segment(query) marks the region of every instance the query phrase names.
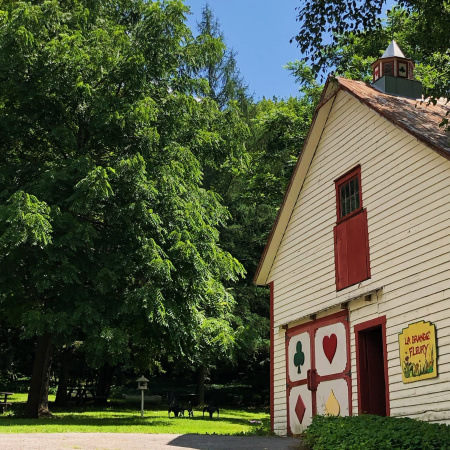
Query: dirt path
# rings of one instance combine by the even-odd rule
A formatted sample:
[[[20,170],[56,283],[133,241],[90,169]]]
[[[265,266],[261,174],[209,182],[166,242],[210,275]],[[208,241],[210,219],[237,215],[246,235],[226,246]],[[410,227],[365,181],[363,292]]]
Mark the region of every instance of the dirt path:
[[[118,433],[26,433],[22,434],[0,434],[0,448],[8,450],[71,450],[75,449],[90,450],[141,450],[145,449],[156,450],[292,450],[305,450],[299,439],[291,438],[248,436],[191,435],[159,434]]]

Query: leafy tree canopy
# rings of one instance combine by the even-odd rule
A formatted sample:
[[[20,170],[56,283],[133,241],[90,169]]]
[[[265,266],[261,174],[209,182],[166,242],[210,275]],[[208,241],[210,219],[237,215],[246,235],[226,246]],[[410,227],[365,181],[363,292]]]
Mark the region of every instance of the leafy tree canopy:
[[[330,52],[334,53],[342,44],[342,36],[357,36],[362,33],[369,34],[373,37],[377,35],[387,37],[382,24],[382,11],[386,4],[386,0],[334,0],[330,2],[306,0],[302,6],[297,8],[298,12],[297,20],[301,23],[301,28],[297,36],[291,39],[296,41],[301,50],[311,61],[313,70],[316,74],[322,69],[330,66]],[[397,31],[397,26],[401,23],[406,26],[402,30],[409,44],[403,47],[408,56],[415,59],[420,55],[425,58],[432,69],[432,76],[438,76],[442,80],[430,86],[428,93],[436,98],[441,96],[449,98],[450,94],[448,71],[450,40],[448,25],[450,21],[450,3],[440,0],[402,0],[398,2],[400,8],[395,8],[389,19],[392,32]],[[387,44],[377,49],[378,54],[372,55],[380,57]],[[394,37],[391,35],[387,42]],[[441,75],[445,73],[446,79]]]
[[[23,327],[25,336],[49,334],[58,346],[78,339],[93,365],[121,362],[133,354],[140,365],[146,368],[151,360],[166,352],[189,355],[200,337],[216,332],[221,321],[226,332],[234,300],[224,281],[235,280],[243,271],[241,264],[218,245],[220,227],[230,218],[218,195],[201,187],[203,167],[237,163],[242,156],[247,129],[233,106],[222,111],[209,96],[209,87],[198,74],[207,54],[204,43],[194,39],[184,20],[189,9],[179,0],[148,2],[141,0],[72,0],[65,2],[50,0],[29,2],[1,2],[0,15],[0,309],[14,325]],[[231,337],[222,336],[226,344]]]
[[[238,360],[241,369],[254,372],[261,371],[264,362],[268,362],[269,338],[269,306],[267,289],[253,285],[253,277],[276,216],[308,130],[315,106],[321,91],[310,69],[302,62],[296,61],[286,66],[301,85],[301,98],[277,99],[264,99],[253,105],[250,122],[251,136],[247,145],[249,161],[245,171],[241,173],[229,173],[216,180],[215,185],[223,197],[230,210],[232,218],[227,227],[222,233],[223,247],[237,256],[247,270],[247,277],[239,282],[235,287],[239,301],[235,308],[234,323],[237,330]]]

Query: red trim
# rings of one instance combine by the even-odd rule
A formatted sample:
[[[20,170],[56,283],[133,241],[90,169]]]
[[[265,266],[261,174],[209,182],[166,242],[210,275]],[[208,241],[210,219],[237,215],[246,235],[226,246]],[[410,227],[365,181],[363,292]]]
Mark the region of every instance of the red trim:
[[[382,66],[382,76],[386,76],[385,69],[386,65],[390,64],[392,69],[392,73],[386,75],[390,76],[395,76],[395,72],[394,59],[383,59]]]
[[[312,413],[313,415],[317,414],[317,384],[318,386],[317,377],[316,363],[315,346],[315,337],[317,330],[317,326],[324,322],[322,318],[318,320],[314,320],[311,325],[310,342],[311,364],[311,368],[313,371],[316,381],[315,379],[313,390],[311,390],[312,398]],[[320,383],[320,376],[319,381]]]
[[[347,311],[347,321],[346,325],[347,341],[347,354],[349,355],[348,370],[348,378],[346,378],[348,385],[348,392],[349,412],[349,416],[353,416],[352,399],[352,388],[351,365],[351,353],[350,332],[350,328],[349,319],[350,321],[348,310]]]
[[[270,424],[272,433],[274,430],[274,283],[273,281],[269,283],[270,293]]]
[[[289,364],[288,353],[289,343],[291,336],[288,329],[286,330],[285,337],[285,365],[286,387],[286,391],[287,425],[287,435],[292,436],[290,424],[290,416],[289,399],[291,387],[290,385],[289,370]],[[303,383],[306,383],[306,380],[303,380]]]
[[[288,329],[286,332],[289,338],[293,335],[299,334],[297,331],[305,327],[310,326],[313,324],[318,324],[319,326],[323,326],[334,323],[336,318],[348,316],[346,309],[330,315],[326,316],[322,318],[307,322],[304,324],[298,325]]]
[[[340,177],[333,182],[335,182],[336,200],[336,211],[337,219],[336,223],[338,224],[352,217],[362,211],[363,207],[362,196],[361,169],[361,165],[358,165],[350,170]],[[341,212],[341,206],[340,195],[339,191],[341,186],[345,184],[354,178],[358,178],[359,190],[359,201],[360,205],[358,209],[343,217],[340,216]]]
[[[358,165],[349,170],[342,175],[338,177],[338,178],[334,180],[334,183],[342,184],[353,178],[353,177],[358,170],[360,174],[361,172],[361,166],[359,163]]]
[[[286,362],[286,396],[287,418],[287,434],[291,437],[289,400],[290,392],[293,387],[307,384],[317,386],[320,382],[325,381],[342,378],[346,380],[348,388],[349,415],[352,415],[352,406],[351,397],[352,393],[351,384],[351,375],[350,370],[351,366],[350,357],[350,333],[347,310],[343,310],[328,316],[318,319],[312,320],[306,323],[290,328],[286,332],[285,348]],[[343,372],[335,374],[320,376],[315,371],[315,335],[318,329],[325,326],[336,323],[343,323],[346,331],[347,347],[347,359],[346,366]],[[306,379],[298,381],[291,381],[289,377],[289,362],[287,357],[288,353],[290,339],[295,336],[305,331],[309,333],[310,337],[311,369],[311,376],[314,372],[314,383],[308,376]],[[312,410],[313,415],[317,414],[317,403],[316,390],[311,390]]]
[[[359,332],[369,330],[381,326],[382,330],[383,351],[385,384],[386,406],[386,416],[390,416],[389,382],[388,374],[387,353],[386,330],[386,316],[382,316],[375,319],[370,320],[354,326],[356,353],[357,386],[358,402],[358,414],[361,414],[361,395],[360,388],[361,384],[359,368]]]
[[[373,70],[372,78],[372,82],[374,82],[380,78],[381,78],[380,73],[380,66],[378,66],[378,76],[376,79],[375,74],[375,70],[377,69],[377,65],[372,64],[372,72]],[[377,60],[377,64],[379,64],[378,62]]]

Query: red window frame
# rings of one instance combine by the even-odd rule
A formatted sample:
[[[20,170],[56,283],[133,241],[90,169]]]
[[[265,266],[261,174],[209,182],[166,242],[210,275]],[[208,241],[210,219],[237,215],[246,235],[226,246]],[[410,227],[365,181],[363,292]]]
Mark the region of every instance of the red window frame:
[[[336,198],[336,203],[337,211],[336,209],[337,219],[336,223],[338,224],[354,216],[363,210],[362,194],[361,177],[361,167],[362,166],[358,165],[337,179],[335,180]],[[343,217],[341,217],[341,207],[340,188],[347,183],[356,178],[358,179],[359,191],[359,206],[360,207]]]
[[[336,225],[333,230],[334,236],[336,290],[339,291],[346,288],[371,278],[369,242],[367,219],[367,212],[364,208],[362,197],[361,169],[361,165],[358,165],[335,180],[336,198],[336,214],[337,216]],[[359,199],[359,204],[357,208],[341,218],[341,188],[351,181],[356,179],[358,180],[358,197],[352,197]],[[352,198],[351,189],[349,193],[344,193],[345,200]],[[346,210],[351,210],[352,205],[357,206],[352,202],[348,202],[351,204],[346,204]]]

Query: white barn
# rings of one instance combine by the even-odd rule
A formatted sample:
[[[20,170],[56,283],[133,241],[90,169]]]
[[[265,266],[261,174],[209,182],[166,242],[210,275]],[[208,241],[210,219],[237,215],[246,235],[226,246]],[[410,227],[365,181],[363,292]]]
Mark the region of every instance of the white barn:
[[[374,66],[373,85],[341,78],[328,80],[255,277],[255,284],[271,286],[271,418],[274,432],[281,435],[302,433],[314,414],[350,414],[370,413],[450,423],[450,135],[438,126],[450,109],[442,101],[435,105],[420,102],[420,84],[412,78],[414,65],[393,42]]]

